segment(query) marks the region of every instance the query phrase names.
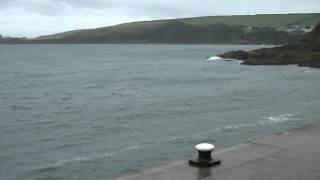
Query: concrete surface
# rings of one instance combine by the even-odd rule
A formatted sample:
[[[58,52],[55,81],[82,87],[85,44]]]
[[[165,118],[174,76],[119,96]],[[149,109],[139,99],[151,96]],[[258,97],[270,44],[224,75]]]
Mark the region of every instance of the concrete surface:
[[[244,143],[234,147],[221,150],[213,153],[214,157],[221,160],[222,165],[210,168],[198,168],[189,166],[187,160],[183,161],[175,162],[171,164],[143,171],[143,172],[118,178],[115,180],[203,180],[253,180],[257,179],[262,180],[320,180],[320,126],[314,125],[310,125],[302,128],[297,128],[281,134],[275,135],[262,139]]]

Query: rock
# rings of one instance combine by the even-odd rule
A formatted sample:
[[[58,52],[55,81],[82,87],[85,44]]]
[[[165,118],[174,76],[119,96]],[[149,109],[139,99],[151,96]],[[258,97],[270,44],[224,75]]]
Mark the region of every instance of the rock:
[[[231,59],[245,60],[249,57],[249,53],[244,51],[240,51],[241,50],[237,51],[233,51],[229,52],[219,55],[218,56],[222,58]]]

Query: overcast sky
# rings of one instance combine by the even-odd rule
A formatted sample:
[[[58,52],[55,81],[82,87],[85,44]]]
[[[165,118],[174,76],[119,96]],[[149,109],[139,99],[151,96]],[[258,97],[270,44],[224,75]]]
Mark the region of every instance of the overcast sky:
[[[32,37],[75,29],[92,28],[112,25],[127,22],[145,20],[199,16],[214,15],[258,14],[275,13],[293,13],[316,12],[320,12],[320,0],[0,0],[0,33],[7,36]]]

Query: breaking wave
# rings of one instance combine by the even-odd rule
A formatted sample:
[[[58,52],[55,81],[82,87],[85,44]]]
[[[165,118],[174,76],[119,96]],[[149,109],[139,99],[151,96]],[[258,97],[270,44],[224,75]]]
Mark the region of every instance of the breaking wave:
[[[286,122],[289,121],[294,121],[299,119],[292,114],[282,114],[282,115],[267,117],[262,117],[257,123],[239,124],[231,125],[227,125],[222,128],[222,131],[230,131],[241,128],[249,127],[260,126],[269,125],[273,125]]]
[[[222,58],[218,56],[211,56],[213,57],[208,57],[207,60],[209,61],[213,61],[222,60]]]
[[[143,143],[164,143],[180,141],[187,140],[198,137],[205,137],[209,135],[209,134],[223,132],[233,131],[238,129],[245,128],[260,126],[274,125],[277,124],[284,123],[288,121],[294,121],[299,119],[292,114],[283,114],[281,115],[267,117],[263,117],[259,120],[254,123],[234,124],[232,124],[226,125],[220,128],[214,128],[210,130],[206,131],[202,131],[198,133],[189,134],[187,135],[175,136],[165,139],[161,139],[144,141]]]
[[[258,122],[262,125],[270,125],[274,124],[283,123],[288,121],[292,121],[297,120],[299,119],[297,118],[292,114],[285,114],[281,115],[268,117],[264,117]]]
[[[252,127],[257,125],[259,124],[239,124],[235,125],[228,125],[222,128],[222,131],[230,131],[241,128],[248,127]]]

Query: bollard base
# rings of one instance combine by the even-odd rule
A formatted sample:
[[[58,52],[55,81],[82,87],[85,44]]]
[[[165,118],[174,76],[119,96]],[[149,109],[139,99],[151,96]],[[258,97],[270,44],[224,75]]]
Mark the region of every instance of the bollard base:
[[[205,161],[197,159],[191,159],[193,160],[189,160],[189,165],[197,167],[207,167],[216,166],[221,164],[221,160],[214,159],[207,161]]]

